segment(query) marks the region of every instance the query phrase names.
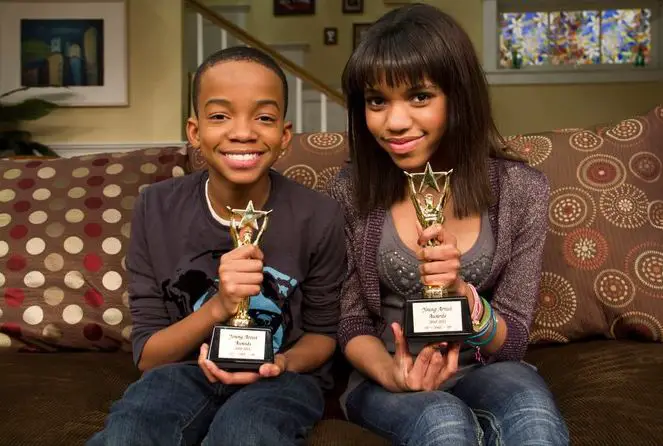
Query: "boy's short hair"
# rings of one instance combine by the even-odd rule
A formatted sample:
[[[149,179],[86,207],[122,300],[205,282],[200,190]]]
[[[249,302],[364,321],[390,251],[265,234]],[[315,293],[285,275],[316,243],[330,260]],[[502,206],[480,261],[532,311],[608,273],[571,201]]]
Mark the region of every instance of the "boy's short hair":
[[[235,46],[217,51],[209,55],[201,64],[196,71],[193,84],[192,97],[194,112],[197,119],[198,111],[200,88],[200,82],[203,74],[210,68],[219,63],[230,61],[248,61],[257,63],[271,70],[281,79],[283,88],[284,100],[284,107],[283,116],[287,114],[288,100],[288,86],[286,77],[284,72],[272,57],[260,50],[251,47],[243,46]]]

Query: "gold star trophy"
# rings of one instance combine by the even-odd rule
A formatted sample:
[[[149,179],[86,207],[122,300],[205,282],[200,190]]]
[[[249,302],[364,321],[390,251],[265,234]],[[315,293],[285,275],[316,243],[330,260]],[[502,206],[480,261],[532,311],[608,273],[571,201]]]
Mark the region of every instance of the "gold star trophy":
[[[239,305],[236,314],[227,321],[226,325],[214,327],[209,351],[208,358],[224,369],[257,371],[264,362],[273,362],[272,334],[269,327],[258,327],[249,314],[249,308],[251,296],[247,296]],[[245,209],[236,209],[228,208],[232,215],[230,222],[230,232],[235,248],[249,244],[258,245],[268,225],[271,210],[267,211],[256,210],[251,200]],[[258,222],[262,218],[260,226]]]
[[[473,334],[469,304],[466,295],[449,295],[449,291],[445,286],[438,284],[426,284],[423,288],[421,298],[407,298],[405,308],[405,334],[408,339],[430,342],[457,341],[464,340]],[[413,173],[405,172],[408,183],[408,191],[410,199],[414,206],[419,223],[425,229],[435,224],[444,224],[445,219],[444,212],[445,206],[450,194],[450,181],[453,170],[435,172],[428,162],[423,173]],[[440,244],[439,240],[433,239],[427,242],[427,246],[436,246]]]

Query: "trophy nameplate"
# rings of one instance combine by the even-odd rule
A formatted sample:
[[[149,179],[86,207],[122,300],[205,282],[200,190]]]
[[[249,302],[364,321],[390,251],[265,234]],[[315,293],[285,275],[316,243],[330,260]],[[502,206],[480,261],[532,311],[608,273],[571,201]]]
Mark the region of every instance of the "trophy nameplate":
[[[266,328],[249,327],[245,328],[226,326],[215,326],[213,332],[208,353],[208,359],[212,361],[222,369],[238,371],[257,371],[263,363],[273,363],[273,356],[272,335],[270,330]]]
[[[447,289],[441,285],[429,284],[423,287],[421,298],[410,298],[405,301],[404,317],[405,335],[408,340],[430,343],[463,341],[474,334],[469,304],[467,297],[463,295],[450,295]],[[445,219],[444,214],[444,208],[450,192],[450,177],[453,170],[438,172],[434,172],[428,162],[423,173],[405,173],[407,177],[409,196],[415,208],[418,220],[424,230],[434,224],[443,224]],[[439,241],[435,239],[428,242],[428,246],[439,245]],[[443,177],[443,187],[438,182],[439,177]]]
[[[238,371],[257,371],[263,363],[272,363],[274,358],[271,329],[264,327],[257,327],[249,314],[250,296],[247,296],[239,305],[237,313],[223,325],[214,326],[207,358],[223,369]],[[270,211],[255,210],[251,200],[246,209],[229,209],[233,215],[230,221],[230,231],[235,247],[251,244],[258,245],[261,238],[268,224]],[[262,217],[262,223],[258,229],[258,221]],[[239,223],[236,218],[240,218]]]

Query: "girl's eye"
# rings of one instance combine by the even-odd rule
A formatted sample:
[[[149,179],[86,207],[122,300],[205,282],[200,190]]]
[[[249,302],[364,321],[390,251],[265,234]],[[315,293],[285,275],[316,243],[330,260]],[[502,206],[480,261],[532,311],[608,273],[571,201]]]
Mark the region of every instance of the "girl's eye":
[[[368,97],[370,98],[366,98],[366,102],[369,106],[374,107],[378,107],[384,105],[384,100],[383,98],[375,97]]]
[[[418,103],[422,103],[425,102],[431,98],[431,95],[428,93],[417,93],[413,98],[414,102]]]
[[[214,114],[210,116],[210,119],[215,120],[223,120],[227,118],[225,115],[221,114]]]

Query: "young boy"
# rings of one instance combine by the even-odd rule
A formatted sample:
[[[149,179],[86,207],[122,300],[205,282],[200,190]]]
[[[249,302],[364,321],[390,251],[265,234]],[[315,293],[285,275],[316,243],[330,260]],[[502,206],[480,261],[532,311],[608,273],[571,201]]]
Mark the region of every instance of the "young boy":
[[[187,123],[188,141],[203,152],[209,170],[158,183],[144,190],[136,204],[126,268],[131,275],[129,292],[133,325],[133,359],[143,374],[112,407],[104,429],[90,440],[89,445],[178,445],[182,444],[275,445],[300,444],[324,411],[323,389],[330,385],[329,362],[335,348],[335,336],[339,312],[338,297],[345,270],[345,252],[342,213],[337,202],[281,176],[270,168],[291,140],[291,124],[286,122],[287,84],[284,73],[269,56],[253,48],[235,47],[213,53],[197,70],[193,94],[195,114]],[[226,323],[236,312],[241,299],[252,295],[250,312],[272,330],[275,362],[262,365],[257,373],[223,371],[206,359],[212,327]],[[232,216],[227,209],[245,209],[250,199],[257,209],[271,210],[269,224],[258,246],[248,245],[234,249],[229,227]]]

